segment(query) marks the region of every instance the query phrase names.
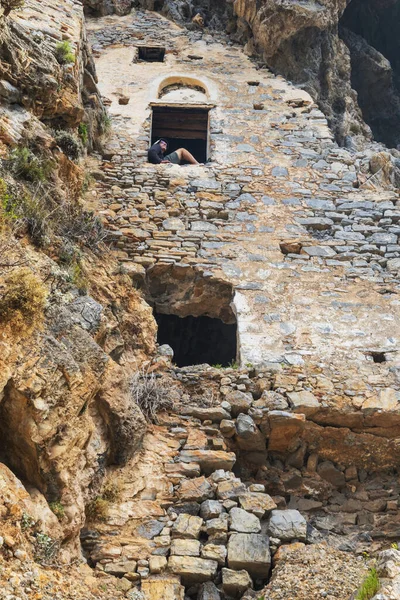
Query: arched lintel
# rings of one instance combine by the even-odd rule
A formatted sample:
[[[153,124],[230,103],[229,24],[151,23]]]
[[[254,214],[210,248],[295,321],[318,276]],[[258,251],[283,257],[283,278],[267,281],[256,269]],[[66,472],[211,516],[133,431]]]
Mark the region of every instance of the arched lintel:
[[[199,78],[187,73],[176,73],[172,73],[165,77],[165,75],[161,76],[154,81],[151,92],[151,100],[159,99],[164,89],[173,85],[180,85],[183,87],[196,87],[201,88],[206,96],[208,101],[212,101],[216,102],[218,94],[215,84],[204,77]]]

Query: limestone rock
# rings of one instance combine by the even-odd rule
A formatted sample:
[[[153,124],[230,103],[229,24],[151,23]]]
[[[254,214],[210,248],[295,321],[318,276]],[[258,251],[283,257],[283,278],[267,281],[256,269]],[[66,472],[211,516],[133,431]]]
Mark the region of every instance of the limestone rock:
[[[233,479],[222,481],[218,484],[217,491],[217,497],[222,500],[237,500],[239,496],[244,495],[247,491],[245,486],[240,479],[234,478]]]
[[[214,422],[219,422],[225,419],[230,419],[230,415],[227,411],[222,408],[218,406],[211,407],[207,408],[196,407],[190,406],[192,407],[183,407],[181,410],[182,414],[192,416],[201,420],[210,420]]]
[[[173,539],[171,545],[171,556],[200,556],[200,541],[193,539]]]
[[[201,554],[202,558],[213,560],[217,561],[220,566],[225,565],[227,553],[227,549],[225,545],[221,544],[208,543],[202,547]]]
[[[214,496],[214,488],[204,476],[198,478],[182,481],[178,490],[178,496],[181,501],[196,502],[202,502],[205,500]]]
[[[295,412],[300,412],[307,415],[312,415],[320,406],[318,401],[316,397],[311,392],[305,391],[300,392],[291,392],[287,394],[291,406]]]
[[[246,511],[253,514],[259,518],[263,518],[266,514],[272,510],[276,509],[276,504],[272,498],[268,494],[257,492],[247,492],[239,496],[239,502],[241,507]]]
[[[261,527],[259,519],[255,515],[245,511],[244,509],[233,507],[229,513],[230,525],[230,530],[235,531],[241,533],[258,533],[261,531]]]
[[[254,534],[236,533],[231,535],[228,544],[228,565],[230,569],[238,570],[245,569],[253,578],[267,578],[271,563],[268,538],[260,534]]]
[[[167,566],[167,561],[166,557],[162,556],[151,556],[149,559],[149,565],[150,573],[155,574],[159,574],[163,572],[166,568]]]
[[[221,597],[218,589],[213,582],[206,582],[200,586],[200,588],[198,596],[198,600],[220,600]]]
[[[181,576],[182,582],[186,585],[196,583],[200,583],[211,580],[215,577],[217,571],[218,565],[217,561],[202,559],[204,558],[172,556],[168,560],[168,568],[175,574]]]
[[[306,521],[299,511],[290,509],[286,510],[274,510],[272,511],[268,527],[270,535],[283,541],[289,541],[296,539],[303,541],[306,539],[307,531],[307,523]]]
[[[198,539],[200,532],[204,520],[198,517],[182,513],[184,514],[180,514],[174,523],[172,529],[172,536],[178,538]]]
[[[222,571],[222,585],[223,589],[226,594],[235,598],[240,597],[248,588],[252,587],[252,581],[247,571],[243,570],[234,570],[223,568]]]
[[[200,516],[205,520],[213,519],[214,518],[218,518],[224,511],[222,504],[217,500],[207,500],[201,503],[200,510]]]
[[[253,419],[248,415],[242,413],[237,417],[236,426],[237,433],[236,440],[238,445],[242,450],[251,451],[263,451],[266,447],[266,439],[256,425]]]
[[[198,449],[200,450],[183,450],[180,454],[179,460],[188,463],[198,463],[205,474],[209,474],[218,469],[225,469],[230,471],[236,461],[236,457],[234,453],[216,450]]]
[[[164,575],[142,580],[141,583],[141,589],[144,597],[132,597],[132,600],[142,600],[142,598],[148,600],[158,600],[161,598],[164,600],[184,600],[184,588],[181,586],[179,577],[175,577],[172,575],[165,575]]]
[[[252,404],[253,400],[252,395],[248,393],[241,392],[241,391],[236,390],[226,394],[225,399],[231,406],[231,412],[234,417],[236,417],[241,413],[247,413]]]

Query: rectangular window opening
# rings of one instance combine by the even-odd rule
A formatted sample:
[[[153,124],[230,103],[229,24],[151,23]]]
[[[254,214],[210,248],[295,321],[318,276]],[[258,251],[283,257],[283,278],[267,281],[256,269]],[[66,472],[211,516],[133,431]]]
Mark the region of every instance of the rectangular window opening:
[[[209,109],[205,108],[188,108],[161,106],[153,106],[151,145],[161,138],[165,139],[168,143],[168,148],[167,153],[171,153],[180,148],[185,148],[195,157],[198,162],[203,163],[207,162],[209,155],[208,149],[209,143]]]
[[[142,61],[151,62],[163,62],[165,55],[165,48],[156,46],[138,46],[138,60]]]

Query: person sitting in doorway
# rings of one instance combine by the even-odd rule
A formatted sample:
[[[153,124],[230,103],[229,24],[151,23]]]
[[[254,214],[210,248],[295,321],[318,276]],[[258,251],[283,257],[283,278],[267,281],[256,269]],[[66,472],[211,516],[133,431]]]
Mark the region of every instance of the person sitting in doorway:
[[[168,147],[168,143],[164,139],[160,139],[151,146],[148,152],[148,161],[153,164],[169,163],[181,165],[183,160],[194,165],[198,165],[200,164],[186,148],[180,148],[170,154],[164,155]]]

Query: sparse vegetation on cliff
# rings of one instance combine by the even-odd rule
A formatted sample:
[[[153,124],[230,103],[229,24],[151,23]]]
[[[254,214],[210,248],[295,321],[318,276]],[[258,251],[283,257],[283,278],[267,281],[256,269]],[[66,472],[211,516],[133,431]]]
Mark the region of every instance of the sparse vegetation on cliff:
[[[46,290],[39,278],[35,275],[27,268],[21,268],[11,272],[5,280],[5,285],[1,291],[0,302],[0,322],[7,323],[11,325],[14,331],[20,331],[24,330],[27,332],[32,330],[41,324],[43,320],[44,310],[47,294]]]
[[[64,41],[57,44],[55,52],[55,56],[58,62],[62,65],[75,63],[76,58],[73,53],[71,45],[69,41]]]
[[[368,573],[359,590],[355,600],[371,600],[376,594],[379,590],[380,584],[376,569],[372,568]]]
[[[79,141],[73,134],[68,131],[61,130],[55,133],[55,139],[58,145],[67,157],[73,160],[77,160],[82,153],[82,149],[81,145]]]
[[[23,146],[13,149],[10,155],[10,160],[11,170],[16,176],[31,182],[42,182],[46,180],[51,169],[51,162],[40,157],[35,154],[26,146]]]
[[[145,369],[141,369],[134,374],[131,380],[130,390],[132,398],[141,409],[146,419],[153,423],[157,423],[158,419],[157,414],[172,407],[172,402],[169,396],[169,389],[165,386],[160,378],[154,373],[148,373]]]

